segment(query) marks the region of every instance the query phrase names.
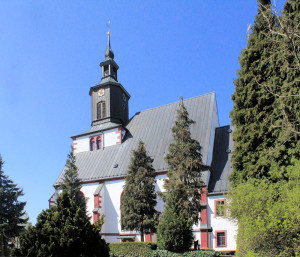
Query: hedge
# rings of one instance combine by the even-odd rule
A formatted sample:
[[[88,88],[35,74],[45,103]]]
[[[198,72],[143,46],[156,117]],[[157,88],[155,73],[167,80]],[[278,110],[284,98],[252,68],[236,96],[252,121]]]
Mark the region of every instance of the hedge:
[[[235,255],[235,251],[219,251],[219,252],[221,256],[226,255],[224,256],[229,255],[230,256],[231,255]]]
[[[109,244],[110,250],[110,256],[113,257],[215,257],[220,256],[220,253],[216,252],[212,250],[206,250],[190,251],[182,253],[174,253],[169,251],[163,250],[156,250],[156,244],[147,242],[130,242],[126,243],[113,243]]]
[[[174,253],[169,251],[163,250],[153,250],[147,253],[149,254],[144,256],[149,257],[216,257],[221,255],[217,252],[209,250],[204,250],[190,251],[182,253]]]
[[[152,250],[156,249],[156,243],[142,242],[125,242],[123,243],[111,243],[109,244],[110,252],[110,256],[113,257],[122,257],[127,256],[134,257],[147,256],[148,252]]]

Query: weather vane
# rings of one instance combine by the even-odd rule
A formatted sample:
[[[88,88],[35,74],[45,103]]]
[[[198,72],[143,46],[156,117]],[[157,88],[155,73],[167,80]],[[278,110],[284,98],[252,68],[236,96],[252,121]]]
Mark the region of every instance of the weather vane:
[[[110,34],[111,29],[110,25],[110,21],[109,20],[106,24],[106,25],[108,29],[107,35],[108,33],[109,37],[111,33]]]

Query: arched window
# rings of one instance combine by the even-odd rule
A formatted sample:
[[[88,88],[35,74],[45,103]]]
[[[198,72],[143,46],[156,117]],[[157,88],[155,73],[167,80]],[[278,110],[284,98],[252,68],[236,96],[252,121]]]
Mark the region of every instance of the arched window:
[[[96,141],[96,148],[97,150],[101,149],[101,139],[99,136]]]
[[[106,111],[105,102],[103,101],[101,101],[97,103],[97,119],[102,119],[106,117]]]
[[[90,141],[90,151],[96,150],[95,149],[95,140],[92,138]]]
[[[109,66],[107,65],[105,66],[104,67],[104,77],[109,76]]]

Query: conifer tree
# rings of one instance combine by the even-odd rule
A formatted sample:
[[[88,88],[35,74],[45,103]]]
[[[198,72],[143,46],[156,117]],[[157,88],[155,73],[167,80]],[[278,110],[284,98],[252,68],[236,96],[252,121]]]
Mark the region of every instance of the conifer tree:
[[[144,233],[156,232],[156,227],[158,219],[158,213],[155,208],[157,203],[155,189],[155,171],[152,165],[153,160],[147,153],[143,142],[139,141],[138,149],[132,152],[131,163],[130,163],[124,187],[124,193],[122,197],[121,208],[122,213],[121,220],[122,228],[126,230],[136,230],[141,232],[141,241],[144,242]]]
[[[159,249],[163,249],[168,250],[174,252],[182,252],[188,250],[191,246],[193,242],[193,235],[192,228],[193,222],[189,219],[185,213],[185,204],[188,200],[186,197],[187,195],[183,188],[177,188],[173,190],[169,194],[167,200],[165,204],[165,209],[163,213],[157,229],[157,245]]]
[[[66,164],[67,168],[63,181],[62,187],[62,191],[57,198],[56,205],[47,210],[45,210],[39,215],[35,226],[30,226],[24,234],[20,238],[21,248],[15,252],[17,256],[37,256],[44,257],[83,256],[87,257],[94,256],[109,256],[109,250],[106,243],[99,234],[99,229],[90,223],[90,219],[86,214],[85,203],[81,197],[80,189],[81,187],[78,178],[77,168],[75,164],[75,157],[71,152]]]
[[[81,208],[81,209],[85,210],[86,206],[85,200],[81,192],[80,191],[81,187],[80,180],[78,177],[78,169],[76,165],[76,160],[72,150],[68,155],[68,158],[66,164],[66,170],[62,181],[60,184],[60,189],[67,193],[71,198],[71,200],[75,201]]]
[[[177,251],[187,250],[190,246],[193,240],[192,229],[192,223],[198,224],[199,220],[201,191],[201,171],[205,170],[202,164],[201,147],[198,141],[191,138],[190,127],[194,122],[188,117],[188,113],[181,98],[177,112],[177,119],[172,130],[174,142],[169,147],[169,152],[165,158],[168,165],[168,171],[164,186],[166,190],[163,194],[163,198],[165,202],[165,209],[158,227],[158,243],[159,247],[170,250]]]
[[[199,142],[196,140],[191,138],[190,127],[195,122],[188,117],[188,113],[181,98],[179,105],[179,110],[177,110],[177,119],[174,126],[172,127],[172,131],[174,143],[171,143],[169,147],[169,151],[165,158],[168,165],[168,172],[167,174],[168,178],[165,182],[164,187],[166,189],[166,193],[164,199],[168,200],[168,193],[177,188],[182,188],[186,195],[184,214],[191,219],[193,223],[197,224],[199,221],[199,213],[201,208],[200,203],[201,194],[200,194],[202,183],[201,178],[202,172],[205,168],[202,163],[201,147]]]
[[[231,112],[232,123],[236,126],[233,135],[233,139],[235,143],[232,159],[233,168],[232,181],[236,184],[246,180],[250,177],[260,178],[268,175],[270,166],[267,160],[267,151],[269,144],[273,142],[278,134],[273,131],[270,125],[270,120],[274,119],[274,97],[258,84],[264,84],[265,78],[274,76],[275,70],[270,67],[269,60],[271,53],[265,49],[272,49],[272,43],[265,34],[268,32],[268,25],[259,7],[248,43],[247,48],[243,50],[239,59],[241,67],[237,73],[238,77],[234,82],[235,86],[235,93],[231,96],[235,106]],[[261,7],[267,13],[271,4],[270,0],[264,0]],[[273,17],[269,19],[273,22]]]
[[[231,113],[232,121],[235,126],[233,137],[235,144],[232,158],[233,172],[231,179],[233,183],[233,191],[231,196],[230,213],[238,222],[239,227],[237,240],[238,256],[254,255],[259,256],[294,256],[299,249],[299,207],[296,203],[299,199],[299,155],[300,151],[299,128],[300,107],[299,98],[299,7],[299,0],[288,0],[284,7],[282,17],[272,11],[270,0],[258,1],[258,11],[247,46],[242,52],[239,60],[241,68],[237,73],[238,77],[235,81],[235,91],[232,97],[234,103],[234,107]]]
[[[1,247],[0,250],[1,256],[7,254],[7,242],[12,238],[18,236],[20,232],[24,229],[25,225],[28,220],[26,217],[24,209],[26,202],[21,202],[18,198],[24,195],[23,190],[18,187],[9,177],[4,174],[3,167],[4,161],[3,163],[2,158],[0,154],[0,243]]]

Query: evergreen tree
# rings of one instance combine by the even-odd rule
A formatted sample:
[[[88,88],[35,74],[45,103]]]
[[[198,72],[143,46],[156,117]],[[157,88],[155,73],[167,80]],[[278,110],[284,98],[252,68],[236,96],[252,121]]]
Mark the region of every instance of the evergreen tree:
[[[165,158],[168,165],[168,172],[167,174],[168,178],[165,182],[164,187],[166,191],[164,198],[167,202],[168,197],[168,193],[175,189],[182,188],[182,190],[186,195],[184,205],[184,214],[191,219],[193,223],[197,224],[199,221],[199,213],[201,208],[200,203],[201,194],[200,194],[202,183],[201,179],[202,171],[206,169],[202,164],[201,146],[197,140],[191,138],[190,127],[195,122],[188,117],[188,113],[181,98],[179,105],[179,110],[177,110],[177,119],[174,126],[172,127],[172,131],[174,143],[171,143],[169,147],[169,151]]]
[[[299,56],[299,38],[295,36],[295,40],[288,35],[299,28],[295,20],[299,21],[299,0],[287,1],[282,18],[272,12],[270,0],[260,1],[258,11],[247,46],[242,52],[239,60],[241,68],[237,73],[238,77],[235,81],[235,91],[232,97],[235,106],[231,112],[232,122],[235,126],[233,137],[235,144],[232,158],[233,172],[231,179],[234,186],[250,178],[267,178],[275,182],[281,179],[287,179],[285,170],[278,172],[283,167],[289,166],[293,157],[299,156],[300,145],[299,140],[300,97],[299,92],[299,64],[297,60]],[[295,55],[293,42],[298,43]],[[284,29],[280,28],[284,22]],[[282,32],[287,34],[283,36]]]
[[[230,212],[233,218],[237,219],[239,227],[237,240],[238,250],[238,256],[294,256],[299,250],[299,206],[299,155],[300,151],[299,128],[300,107],[299,98],[299,7],[299,0],[293,0],[287,1],[284,7],[282,17],[272,11],[270,0],[259,1],[258,11],[247,46],[242,52],[239,61],[242,68],[237,72],[238,77],[235,81],[235,91],[232,97],[234,103],[234,107],[231,113],[232,121],[235,126],[233,137],[235,144],[232,158],[233,172],[231,179],[234,187],[231,197]]]
[[[122,198],[121,207],[122,214],[121,219],[122,228],[128,230],[136,230],[141,232],[141,241],[144,242],[144,233],[156,232],[156,228],[158,217],[158,212],[154,209],[157,203],[155,189],[155,171],[152,165],[153,159],[149,156],[148,156],[143,142],[140,141],[137,149],[132,152],[131,162],[129,168],[124,187],[124,193]]]
[[[159,223],[157,231],[157,245],[159,249],[163,249],[175,252],[182,252],[188,250],[191,246],[193,242],[192,221],[186,216],[184,208],[185,208],[185,202],[189,200],[182,197],[187,195],[183,189],[184,188],[179,188],[169,193],[168,199],[165,205],[165,209],[163,213],[162,218]]]
[[[4,174],[3,167],[4,161],[3,163],[2,158],[0,154],[0,241],[1,247],[0,252],[4,256],[7,252],[7,244],[10,239],[19,235],[19,233],[23,230],[28,219],[25,214],[24,208],[27,202],[22,202],[18,200],[19,197],[24,195],[23,190],[18,187],[9,177]]]
[[[81,197],[77,168],[75,164],[75,158],[71,152],[67,161],[67,169],[63,180],[62,191],[58,196],[56,204],[49,209],[44,211],[39,215],[35,226],[30,226],[24,234],[20,238],[21,247],[16,253],[16,255],[38,257],[83,256],[87,257],[92,256],[109,256],[109,250],[106,243],[99,234],[99,229],[90,223],[90,219],[86,214],[85,203]]]
[[[268,32],[268,25],[259,7],[248,43],[247,48],[243,50],[239,59],[241,69],[237,72],[238,78],[234,81],[235,87],[235,93],[231,96],[235,106],[231,112],[232,123],[236,126],[233,135],[233,139],[235,143],[232,157],[233,171],[231,178],[235,185],[245,180],[249,177],[258,177],[268,176],[270,166],[268,160],[267,153],[270,143],[272,143],[279,134],[275,133],[270,125],[270,120],[274,119],[274,97],[264,89],[261,85],[265,83],[265,77],[274,77],[274,69],[271,68],[269,61],[271,53],[265,49],[272,49],[272,44],[265,34]],[[263,3],[265,14],[271,6],[270,0],[265,0]],[[273,22],[273,18],[269,18]]]
[[[81,187],[80,180],[78,176],[78,169],[76,165],[76,160],[72,150],[68,155],[68,158],[66,162],[66,170],[62,181],[60,185],[60,189],[67,193],[71,198],[71,200],[75,201],[81,208],[81,209],[85,210],[86,206],[85,200],[81,192],[80,191]]]
[[[193,240],[192,229],[192,223],[199,223],[199,213],[201,208],[200,203],[201,194],[200,194],[202,182],[201,181],[201,171],[205,170],[202,164],[201,147],[198,141],[191,138],[190,125],[195,122],[188,118],[188,113],[181,99],[177,113],[177,119],[172,130],[174,143],[170,144],[169,151],[165,159],[168,165],[168,171],[164,186],[166,190],[162,195],[165,202],[165,209],[161,220],[158,227],[158,243],[159,247],[169,250],[178,251],[188,250]]]
[[[268,49],[272,54],[269,61],[277,73],[277,77],[265,77],[266,82],[263,86],[267,91],[273,95],[280,111],[279,114],[273,122],[273,127],[282,130],[280,137],[283,142],[290,137],[293,137],[300,133],[300,95],[299,88],[300,66],[300,29],[299,25],[300,13],[300,7],[299,0],[290,0],[285,3],[281,17],[275,7],[273,13],[275,17],[275,22],[270,22],[270,16],[265,13],[272,12],[272,10],[265,11],[265,7],[260,7],[260,11],[264,14],[264,18],[268,25],[268,29],[266,35],[267,39],[272,43],[272,48]]]

